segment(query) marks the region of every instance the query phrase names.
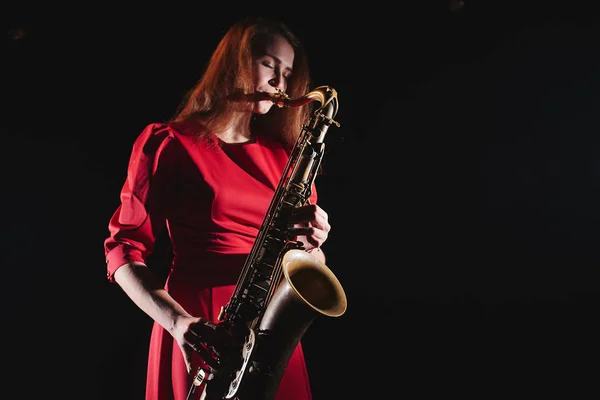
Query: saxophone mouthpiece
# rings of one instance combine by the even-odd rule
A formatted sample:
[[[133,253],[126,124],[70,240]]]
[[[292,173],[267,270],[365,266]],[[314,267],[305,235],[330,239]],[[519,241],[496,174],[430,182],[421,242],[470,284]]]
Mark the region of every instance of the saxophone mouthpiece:
[[[269,93],[263,92],[267,99],[271,100],[275,105],[281,108],[287,105],[286,101],[291,99],[290,98],[285,92],[278,88],[274,88],[276,89],[276,93]]]

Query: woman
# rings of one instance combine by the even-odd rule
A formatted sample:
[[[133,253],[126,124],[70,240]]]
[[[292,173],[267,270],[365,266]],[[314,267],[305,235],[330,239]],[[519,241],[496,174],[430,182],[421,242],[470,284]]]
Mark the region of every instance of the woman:
[[[218,44],[202,77],[184,99],[170,122],[149,124],[135,141],[130,158],[127,177],[121,192],[121,203],[109,222],[109,235],[104,244],[109,280],[118,284],[137,306],[154,320],[149,351],[146,390],[146,400],[185,399],[198,366],[207,361],[200,358],[201,344],[217,321],[220,309],[230,298],[247,255],[250,251],[287,161],[290,150],[309,112],[308,107],[276,107],[264,94],[284,92],[291,98],[301,97],[309,90],[309,73],[305,52],[294,34],[284,24],[260,18],[248,18],[233,25]],[[314,189],[309,206],[299,208],[290,222],[301,228],[296,232],[305,249],[325,263],[325,257],[320,248],[327,238],[330,228],[327,214],[316,204],[317,196]],[[312,394],[300,343],[292,355],[277,392],[276,400],[309,400]],[[161,230],[167,227],[174,255],[170,273],[164,287],[145,263]]]

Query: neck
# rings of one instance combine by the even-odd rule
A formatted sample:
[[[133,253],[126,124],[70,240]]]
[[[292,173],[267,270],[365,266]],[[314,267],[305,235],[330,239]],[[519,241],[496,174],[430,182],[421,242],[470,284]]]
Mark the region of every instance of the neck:
[[[215,133],[220,140],[226,143],[242,143],[251,141],[254,139],[250,127],[250,123],[252,114],[244,113],[231,119],[228,127],[221,131]]]

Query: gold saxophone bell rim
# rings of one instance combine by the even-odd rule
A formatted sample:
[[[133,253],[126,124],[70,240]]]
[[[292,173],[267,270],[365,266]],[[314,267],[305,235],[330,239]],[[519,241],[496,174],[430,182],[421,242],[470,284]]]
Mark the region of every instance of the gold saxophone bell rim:
[[[314,256],[303,250],[295,249],[287,251],[283,257],[281,265],[286,280],[298,296],[310,307],[315,311],[323,315],[331,317],[340,317],[347,311],[347,297],[342,285],[334,273],[329,267]],[[325,307],[320,307],[307,295],[307,291],[297,285],[294,275],[307,270],[317,273],[325,284],[323,288],[328,291],[327,295],[331,296]]]

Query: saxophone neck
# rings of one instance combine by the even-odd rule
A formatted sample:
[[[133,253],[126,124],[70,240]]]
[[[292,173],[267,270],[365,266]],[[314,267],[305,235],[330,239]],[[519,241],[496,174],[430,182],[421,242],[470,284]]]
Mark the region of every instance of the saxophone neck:
[[[329,119],[333,119],[337,113],[339,106],[337,91],[333,88],[329,86],[320,86],[295,99],[290,98],[286,93],[278,89],[276,93],[268,95],[272,102],[279,107],[296,107],[305,105],[316,101],[320,103],[320,106],[315,110],[315,114],[322,114]],[[339,123],[333,121],[339,128]]]

